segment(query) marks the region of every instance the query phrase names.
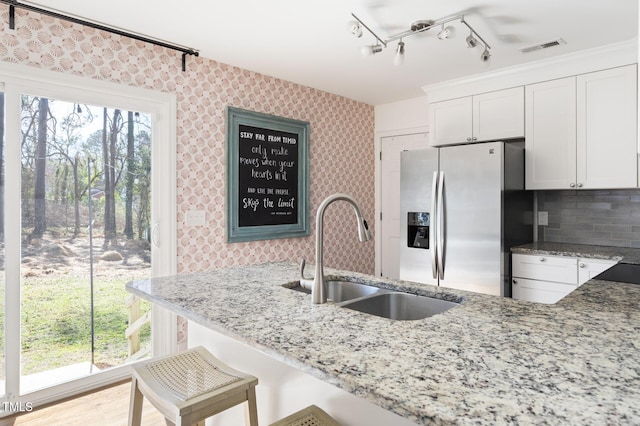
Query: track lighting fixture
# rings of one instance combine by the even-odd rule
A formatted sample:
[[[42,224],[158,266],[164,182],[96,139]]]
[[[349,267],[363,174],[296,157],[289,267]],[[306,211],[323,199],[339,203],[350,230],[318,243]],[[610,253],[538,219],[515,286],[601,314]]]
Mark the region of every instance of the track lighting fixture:
[[[455,33],[455,28],[451,26],[449,26],[445,27],[443,23],[442,25],[442,29],[437,35],[438,39],[443,40],[448,39],[453,37]]]
[[[355,20],[354,21],[350,21],[348,24],[348,28],[351,33],[355,36],[359,38],[363,35],[362,26],[359,21]]]
[[[394,64],[395,66],[399,66],[403,64],[404,62],[405,45],[403,41],[401,39],[398,44],[396,49],[396,53],[394,59]]]
[[[466,41],[468,48],[472,48],[476,47],[478,42],[476,38],[473,36],[473,32],[471,31],[469,35],[468,37],[467,35]]]
[[[365,24],[356,15],[352,13],[354,20],[349,22],[349,29],[352,34],[357,37],[361,37],[363,33],[363,29],[372,35],[376,40],[375,44],[364,46],[361,50],[362,56],[370,56],[380,52],[392,41],[399,40],[394,58],[394,63],[397,67],[404,62],[405,46],[403,38],[430,30],[432,28],[439,26],[441,29],[437,34],[438,39],[444,40],[454,37],[456,29],[454,26],[446,24],[458,21],[469,29],[470,33],[466,38],[466,43],[469,48],[475,48],[481,41],[484,46],[484,50],[481,55],[482,62],[488,62],[491,56],[490,46],[465,20],[463,15],[450,16],[436,20],[419,20],[415,21],[411,24],[409,29],[384,39],[380,37]]]
[[[488,62],[491,56],[488,47],[485,46],[485,48],[482,54],[481,53],[481,58],[482,62]]]
[[[361,49],[361,55],[365,57],[374,55],[382,51],[382,47],[379,43],[375,45],[371,45],[363,46]]]

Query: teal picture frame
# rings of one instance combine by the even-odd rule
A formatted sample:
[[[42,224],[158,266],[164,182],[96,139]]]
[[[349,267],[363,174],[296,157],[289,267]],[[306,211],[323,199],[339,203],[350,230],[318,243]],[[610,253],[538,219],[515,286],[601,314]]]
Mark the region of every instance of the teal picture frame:
[[[228,243],[286,238],[305,237],[310,235],[309,222],[309,146],[310,126],[308,122],[261,113],[228,106],[226,112],[226,235]]]

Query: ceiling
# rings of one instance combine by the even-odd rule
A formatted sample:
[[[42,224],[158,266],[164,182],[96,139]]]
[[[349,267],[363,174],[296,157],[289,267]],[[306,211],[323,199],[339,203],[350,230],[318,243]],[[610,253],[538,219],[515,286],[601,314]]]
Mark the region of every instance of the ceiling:
[[[82,0],[35,0],[30,3],[197,49],[203,57],[322,90],[374,105],[388,103],[422,95],[421,86],[513,66],[540,59],[633,39],[638,37],[638,0],[394,0],[235,0],[231,1],[189,0],[178,2],[166,0],[112,0],[99,2]],[[363,57],[360,53],[361,46],[375,42],[367,32],[359,40],[347,30],[352,12],[383,39],[408,29],[412,22],[422,19],[436,19],[464,13],[466,20],[491,47],[492,58],[487,64],[479,60],[483,47],[467,48],[465,41],[468,31],[461,23],[452,23],[456,28],[455,38],[439,41],[436,28],[404,39],[406,50],[404,65],[396,67],[392,64],[397,41],[375,56]],[[526,54],[519,49],[562,38],[567,44]]]

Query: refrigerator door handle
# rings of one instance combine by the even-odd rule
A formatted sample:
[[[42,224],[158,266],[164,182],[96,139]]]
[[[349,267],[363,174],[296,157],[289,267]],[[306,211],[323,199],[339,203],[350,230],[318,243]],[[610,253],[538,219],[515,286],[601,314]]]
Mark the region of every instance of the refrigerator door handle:
[[[437,259],[439,279],[444,279],[445,265],[445,234],[444,236],[446,225],[445,220],[446,218],[444,208],[444,195],[445,187],[444,189],[445,182],[444,171],[440,171],[440,174],[438,186],[438,199],[437,204],[438,204],[436,237],[437,241]]]
[[[438,225],[437,216],[437,205],[438,183],[438,171],[434,171],[433,176],[432,183],[431,206],[431,217],[430,224],[432,229],[429,233],[429,246],[431,258],[432,274],[434,279],[437,279],[438,275],[437,258],[436,230]]]

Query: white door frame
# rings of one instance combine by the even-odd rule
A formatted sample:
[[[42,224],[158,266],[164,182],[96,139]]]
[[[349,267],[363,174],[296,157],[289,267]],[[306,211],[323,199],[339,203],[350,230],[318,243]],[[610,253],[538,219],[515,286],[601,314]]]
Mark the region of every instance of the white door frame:
[[[143,111],[152,115],[152,226],[156,229],[152,244],[152,276],[175,275],[177,270],[176,175],[176,101],[175,95],[101,81],[4,62],[0,64],[0,84],[4,83],[6,123],[20,123],[19,101],[20,94],[31,94],[75,102],[102,105],[136,111]],[[56,386],[53,390],[42,390],[23,395],[19,394],[20,369],[8,366],[20,366],[20,286],[14,284],[20,282],[21,219],[18,208],[11,214],[5,214],[5,247],[14,249],[5,250],[5,319],[17,317],[18,321],[5,321],[5,375],[7,387],[3,401],[14,403],[29,403],[34,407],[119,381],[130,376],[130,366],[126,365]],[[154,309],[153,316],[152,337],[154,356],[176,351],[176,315],[160,309]],[[20,140],[20,126],[5,126],[5,176],[20,176],[20,144],[15,142]],[[5,206],[21,204],[20,179],[5,179]],[[9,414],[0,410],[0,417]]]

